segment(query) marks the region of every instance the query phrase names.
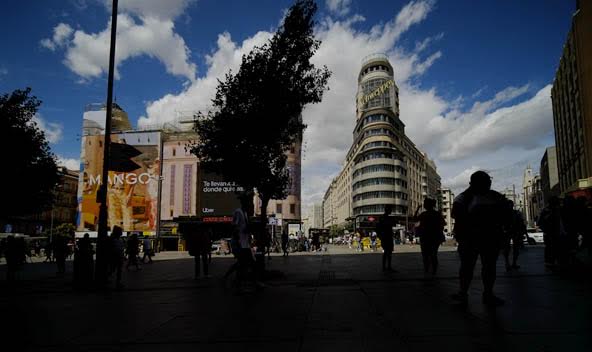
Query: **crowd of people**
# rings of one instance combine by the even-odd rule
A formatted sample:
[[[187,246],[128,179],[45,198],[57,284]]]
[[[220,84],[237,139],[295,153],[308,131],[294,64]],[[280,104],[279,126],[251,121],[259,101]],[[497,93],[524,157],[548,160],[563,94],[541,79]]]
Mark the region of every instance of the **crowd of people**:
[[[94,266],[95,248],[88,233],[76,241],[73,233],[68,235],[61,234],[53,236],[44,247],[39,241],[31,241],[27,243],[26,237],[10,235],[0,241],[0,257],[4,257],[6,261],[6,277],[8,281],[13,281],[18,278],[18,273],[32,256],[42,257],[41,248],[43,248],[46,263],[55,263],[58,275],[64,275],[66,271],[66,263],[68,259],[73,259],[72,269],[74,285],[78,287],[89,287],[94,280]],[[141,269],[140,262],[145,263],[148,258],[148,263],[152,263],[153,250],[150,238],[145,236],[142,242],[143,258],[139,258],[140,250],[140,242],[137,234],[131,234],[125,243],[122,237],[123,232],[120,227],[114,226],[112,233],[107,243],[108,258],[107,258],[110,275],[117,272],[116,286],[121,287],[121,267],[127,256],[128,268],[134,265],[137,271]]]
[[[460,261],[460,289],[452,298],[466,304],[477,259],[481,258],[481,275],[484,287],[483,300],[485,304],[495,306],[503,304],[503,300],[495,295],[493,290],[496,277],[496,265],[499,255],[503,254],[506,271],[516,270],[520,268],[518,261],[523,241],[528,231],[520,211],[514,209],[514,204],[501,194],[491,189],[491,177],[483,171],[476,171],[471,177],[469,187],[456,197],[452,209],[452,216],[455,220],[453,232]],[[536,221],[544,233],[545,250],[544,257],[546,265],[552,268],[568,269],[576,263],[576,254],[584,249],[591,253],[592,227],[587,226],[587,221],[592,215],[592,209],[585,199],[567,196],[562,200],[556,197],[551,198]],[[236,272],[236,285],[240,291],[248,287],[259,289],[264,288],[265,256],[269,256],[275,241],[272,237],[265,221],[248,216],[253,213],[251,198],[245,195],[241,200],[241,207],[234,211],[232,223],[232,234],[229,247],[236,260],[224,276],[225,280]],[[59,275],[65,274],[67,257],[73,256],[73,282],[79,287],[88,287],[93,280],[95,267],[95,249],[87,233],[75,243],[72,236],[55,236],[45,249],[46,261],[55,261]],[[124,263],[138,271],[147,260],[151,264],[154,253],[151,238],[130,234],[124,242],[122,228],[115,226],[105,246],[109,277],[115,275],[115,287],[122,288],[122,270]],[[438,270],[438,249],[445,241],[443,216],[436,208],[436,200],[427,198],[423,202],[423,211],[412,218],[416,223],[414,234],[420,244],[425,274],[436,275]],[[201,222],[184,226],[182,232],[190,255],[195,257],[195,279],[209,278],[213,233],[211,228]],[[383,215],[378,218],[375,229],[368,237],[369,246],[373,251],[382,246],[382,270],[390,272],[395,271],[392,265],[392,256],[397,235],[403,236],[391,214],[392,208],[386,205]],[[31,255],[31,250],[23,237],[10,236],[0,241],[0,252],[7,260],[7,280],[14,280],[19,270]],[[285,228],[280,237],[282,253],[286,257],[293,250],[320,251],[324,249],[319,235],[308,238],[301,236],[294,242]],[[352,242],[357,243],[360,251],[364,248],[362,236],[355,234],[349,237]],[[34,249],[37,256],[41,255],[41,249]]]

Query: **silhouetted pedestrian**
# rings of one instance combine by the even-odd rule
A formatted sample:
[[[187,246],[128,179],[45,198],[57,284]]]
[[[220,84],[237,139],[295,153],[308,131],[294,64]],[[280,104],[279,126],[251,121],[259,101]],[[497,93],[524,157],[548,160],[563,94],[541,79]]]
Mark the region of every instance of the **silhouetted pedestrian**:
[[[67,237],[62,235],[57,235],[59,236],[55,236],[53,246],[53,251],[58,270],[58,274],[64,274],[66,270],[65,265],[66,267],[66,259],[68,255],[68,241]]]
[[[580,215],[575,198],[568,195],[564,199],[560,212],[560,217],[559,250],[559,264],[561,269],[565,270],[575,263],[575,255],[578,245],[578,239],[580,228]]]
[[[185,233],[184,233],[188,248],[189,254],[194,257],[194,262],[195,268],[194,277],[197,281],[200,277],[201,270],[200,265],[200,260],[203,267],[203,274],[205,278],[209,278],[209,270],[208,266],[209,262],[208,257],[208,253],[211,252],[210,230],[204,224],[187,224],[185,227]]]
[[[287,226],[283,228],[283,229],[281,237],[281,243],[283,254],[283,256],[287,257],[289,253],[288,249],[289,241],[288,227]]]
[[[142,263],[145,263],[146,258],[148,258],[148,263],[151,264],[153,263],[152,257],[153,255],[152,248],[152,244],[151,240],[148,236],[144,236],[143,243],[143,252]]]
[[[136,267],[136,270],[140,270],[141,268],[138,261],[139,249],[139,241],[137,235],[138,234],[133,233],[129,238],[127,242],[127,246],[126,250],[128,258],[126,269],[130,270],[129,269],[130,266],[133,265]]]
[[[235,259],[235,261],[229,268],[225,274],[223,278],[225,282],[231,274],[235,273],[238,269],[240,264],[238,260],[239,260],[240,247],[239,240],[239,234],[238,230],[233,232],[230,242],[229,247],[230,245],[230,250],[233,255]]]
[[[2,238],[1,240],[0,238],[0,258],[4,256],[5,256],[6,244],[6,238]]]
[[[74,281],[77,286],[84,288],[88,288],[92,281],[94,274],[94,260],[93,258],[94,252],[90,238],[88,233],[85,233],[83,237],[78,242],[74,257]]]
[[[549,199],[549,205],[542,210],[538,220],[539,225],[543,231],[545,249],[544,250],[544,255],[545,265],[552,266],[557,263],[558,259],[560,239],[561,223],[560,198],[554,196]]]
[[[267,227],[265,227],[264,231],[265,239],[264,237],[265,247],[265,251],[267,254],[268,261],[269,260],[271,260],[271,256],[272,238],[271,233]]]
[[[496,264],[503,238],[503,227],[510,217],[505,205],[505,197],[496,191],[491,190],[491,178],[485,171],[477,171],[471,175],[469,188],[460,194],[454,201],[452,215],[455,220],[455,227],[454,231],[459,245],[458,251],[460,256],[460,291],[452,297],[464,303],[468,302],[468,290],[473,277],[473,273],[478,257],[481,257],[482,271],[482,278],[484,287],[483,298],[483,303],[492,306],[502,305],[504,301],[493,294],[493,288],[496,277]]]
[[[418,228],[419,232],[421,250],[425,272],[428,273],[431,267],[432,274],[436,274],[438,266],[438,256],[437,256],[439,247],[445,240],[443,229],[444,229],[445,221],[441,213],[435,210],[436,202],[434,199],[426,198],[423,204],[425,211],[419,215],[419,224]]]
[[[578,250],[587,248],[590,254],[589,238],[592,231],[592,226],[590,226],[590,217],[589,217],[592,213],[591,209],[589,208],[587,198],[583,196],[581,196],[576,199],[576,203],[578,227],[578,233],[582,241],[576,245],[578,245]]]
[[[20,257],[17,242],[14,236],[10,235],[6,239],[4,247],[4,254],[6,261],[6,277],[7,281],[11,281],[15,280],[17,272],[21,264],[20,262]]]
[[[514,202],[508,199],[506,203],[507,210],[511,215],[510,221],[508,221],[504,227],[505,232],[504,255],[506,271],[510,271],[512,269],[519,269],[520,267],[517,263],[521,247],[523,246],[524,237],[527,233],[526,225],[520,211],[514,209]],[[512,264],[509,259],[510,249],[512,252]]]
[[[238,255],[238,275],[239,289],[242,290],[243,286],[247,279],[251,279],[249,280],[255,283],[255,279],[253,275],[249,276],[249,271],[253,271],[254,267],[254,259],[251,247],[251,236],[249,222],[249,214],[251,213],[252,203],[252,197],[246,194],[240,197],[241,207],[235,210],[233,216],[233,223],[236,235],[238,239],[239,254]]]
[[[52,241],[48,241],[45,247],[45,254],[46,258],[44,262],[52,262],[54,258],[53,259],[52,250],[53,245]]]
[[[118,226],[114,226],[111,233],[110,246],[109,244],[110,252],[112,273],[114,271],[116,274],[116,288],[120,289],[123,288],[122,279],[122,269],[123,263],[125,259],[125,247],[124,243],[122,239],[122,228]]]
[[[393,228],[395,224],[395,220],[390,215],[392,211],[392,205],[386,205],[384,209],[384,214],[379,218],[376,229],[377,235],[380,239],[383,250],[382,263],[382,267],[383,271],[394,271],[392,268],[392,253],[394,248],[393,239]],[[360,245],[362,244],[362,240],[360,236]]]

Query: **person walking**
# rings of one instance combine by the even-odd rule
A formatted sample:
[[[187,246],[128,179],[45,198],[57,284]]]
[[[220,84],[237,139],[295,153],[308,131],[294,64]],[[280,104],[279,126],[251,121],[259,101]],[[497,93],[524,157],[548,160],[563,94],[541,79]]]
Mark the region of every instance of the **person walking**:
[[[494,295],[493,289],[496,278],[496,264],[503,237],[503,227],[511,217],[505,205],[505,197],[496,191],[491,190],[491,178],[485,171],[477,171],[471,175],[469,188],[460,194],[453,202],[452,215],[455,220],[455,232],[457,241],[459,245],[458,250],[460,257],[460,291],[451,297],[466,305],[468,301],[468,291],[473,277],[473,273],[478,257],[481,257],[482,273],[482,278],[484,289],[482,299],[483,303],[492,307],[501,305],[505,302]]]
[[[85,233],[83,237],[78,242],[74,257],[74,283],[81,288],[89,288],[94,275],[94,258],[93,260],[94,251],[91,243],[89,234]]]
[[[66,270],[65,265],[66,267],[66,259],[68,255],[68,241],[66,237],[61,235],[59,235],[54,238],[53,247],[53,251],[58,270],[57,273],[60,274],[64,274]]]
[[[235,232],[238,239],[238,245],[239,249],[238,254],[238,278],[239,290],[244,290],[244,285],[247,279],[254,282],[255,280],[253,275],[249,275],[249,271],[254,271],[254,262],[253,253],[251,247],[251,237],[249,223],[249,216],[252,205],[252,197],[244,193],[240,198],[241,207],[236,209],[233,214],[233,223]]]
[[[16,240],[14,236],[11,235],[6,238],[6,241],[4,247],[4,254],[6,261],[6,277],[7,281],[12,281],[16,279],[16,274],[20,266],[19,259],[20,256],[18,252],[18,246]]]
[[[153,263],[152,258],[153,254],[152,249],[152,243],[149,237],[144,235],[142,247],[143,245],[143,252],[142,263],[145,263],[146,258],[148,258],[148,264],[152,264]]]
[[[121,290],[124,286],[122,283],[122,271],[123,263],[125,259],[125,246],[122,238],[122,228],[118,226],[114,226],[111,235],[110,247],[111,265],[112,270],[116,273],[116,288]]]
[[[511,219],[505,227],[506,233],[504,252],[504,258],[507,272],[513,269],[519,269],[520,267],[517,263],[521,247],[523,246],[523,239],[527,232],[527,228],[520,211],[514,209],[514,201],[508,200],[506,204],[508,211],[512,214]],[[512,263],[509,258],[510,250],[512,250]]]
[[[578,210],[576,199],[572,196],[569,195],[564,198],[563,205],[560,210],[560,221],[559,246],[559,265],[561,270],[566,270],[574,264],[575,264],[575,256],[578,245],[578,237],[580,233],[580,224],[581,220],[579,217],[580,213]]]
[[[559,238],[561,226],[560,203],[560,199],[556,196],[554,196],[549,199],[549,204],[542,210],[537,222],[543,231],[543,236],[545,248],[544,251],[544,257],[545,265],[551,267],[555,265],[558,259],[558,252]]]
[[[435,210],[436,205],[436,201],[430,198],[426,198],[423,203],[424,211],[419,216],[419,223],[418,230],[420,242],[420,246],[422,255],[425,273],[429,272],[431,267],[431,272],[434,276],[437,272],[438,266],[438,250],[440,245],[445,241],[444,232],[445,221],[441,213]]]
[[[53,262],[54,258],[52,254],[53,243],[52,241],[48,241],[44,249],[46,258],[44,262],[48,262],[49,261],[50,263]]]
[[[190,224],[185,226],[187,228],[185,236],[187,243],[189,254],[194,257],[194,262],[195,268],[194,277],[195,281],[200,279],[201,270],[200,261],[203,267],[203,274],[205,278],[209,278],[209,266],[208,268],[209,260],[208,255],[211,251],[210,233],[205,224]]]
[[[288,228],[286,227],[284,227],[281,237],[281,242],[283,254],[284,257],[287,257],[289,253],[288,248],[289,241]]]
[[[229,246],[230,246],[230,251],[233,255],[235,259],[235,261],[229,268],[225,274],[223,278],[225,285],[227,284],[227,280],[230,275],[238,271],[239,267],[239,256],[240,252],[239,235],[238,231],[234,231],[234,232],[231,238]]]
[[[384,209],[384,214],[379,218],[376,229],[378,237],[380,238],[382,249],[383,247],[382,266],[383,271],[397,272],[392,269],[392,253],[394,248],[393,239],[393,228],[395,224],[395,220],[390,215],[392,211],[392,205],[386,205]],[[360,243],[362,243],[360,238]]]
[[[127,242],[127,246],[126,250],[128,258],[126,269],[129,269],[130,265],[135,265],[136,271],[141,270],[138,260],[139,250],[139,240],[137,234],[133,233],[129,238]]]

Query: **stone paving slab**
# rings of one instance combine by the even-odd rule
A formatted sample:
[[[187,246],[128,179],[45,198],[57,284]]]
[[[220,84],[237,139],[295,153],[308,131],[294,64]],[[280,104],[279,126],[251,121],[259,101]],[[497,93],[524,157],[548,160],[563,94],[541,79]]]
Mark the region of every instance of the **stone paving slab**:
[[[20,281],[16,287],[9,287],[0,280],[0,342],[18,343],[16,351],[263,351],[382,351],[388,349],[402,351],[592,351],[592,307],[589,278],[557,275],[544,269],[541,247],[529,247],[521,258],[522,267],[519,271],[506,273],[500,260],[496,292],[507,300],[507,305],[495,310],[485,308],[480,301],[482,290],[477,268],[467,309],[456,305],[448,296],[458,289],[458,259],[455,252],[440,253],[441,269],[436,277],[423,274],[420,253],[396,253],[393,262],[399,273],[383,273],[380,269],[380,254],[322,254],[276,257],[267,262],[268,269],[283,272],[284,276],[268,282],[263,291],[240,295],[225,286],[220,278],[233,262],[232,258],[214,257],[212,264],[212,279],[193,280],[193,262],[182,254],[144,266],[140,271],[124,271],[125,291],[79,292],[72,290],[69,275],[58,277],[43,263],[27,265],[29,277],[38,279]]]

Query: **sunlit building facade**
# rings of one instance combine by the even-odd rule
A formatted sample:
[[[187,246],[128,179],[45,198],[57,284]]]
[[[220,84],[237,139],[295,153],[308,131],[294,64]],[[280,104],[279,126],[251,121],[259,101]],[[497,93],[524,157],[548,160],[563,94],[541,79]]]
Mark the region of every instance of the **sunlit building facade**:
[[[440,179],[435,165],[405,134],[405,123],[400,119],[399,106],[399,91],[394,79],[393,68],[385,55],[379,54],[367,57],[363,62],[358,77],[358,91],[356,97],[356,125],[353,132],[353,143],[347,154],[340,174],[333,180],[324,197],[324,225],[342,224],[348,221],[355,221],[355,227],[359,229],[375,227],[373,223],[379,215],[383,213],[386,205],[392,205],[392,215],[400,219],[402,224],[421,205],[425,197],[437,198],[440,187]]]

